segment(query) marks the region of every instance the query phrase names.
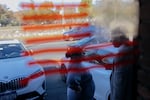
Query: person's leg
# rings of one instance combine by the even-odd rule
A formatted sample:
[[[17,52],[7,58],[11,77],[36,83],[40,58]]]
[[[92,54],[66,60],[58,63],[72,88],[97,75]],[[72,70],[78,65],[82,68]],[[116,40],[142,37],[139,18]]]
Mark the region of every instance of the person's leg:
[[[93,81],[87,83],[86,84],[83,88],[82,95],[83,96],[82,100],[96,100],[94,99],[95,85]]]
[[[114,93],[113,91],[114,91],[113,85],[114,81],[113,83],[114,79],[114,70],[112,68],[112,72],[110,76],[110,89],[111,91],[110,96],[110,100],[113,100],[114,96],[113,97]]]
[[[126,81],[127,83],[126,76],[126,75],[124,71],[116,70],[114,70],[114,72],[112,76],[111,83],[111,100],[125,100],[126,96],[125,98],[126,92],[126,83],[127,85]]]
[[[127,86],[127,92],[126,90],[127,94],[127,97],[126,95],[127,100],[133,100],[133,88],[134,90],[133,85],[134,87],[133,81],[134,83],[133,74],[133,70],[132,66],[128,69],[127,78],[128,79]]]

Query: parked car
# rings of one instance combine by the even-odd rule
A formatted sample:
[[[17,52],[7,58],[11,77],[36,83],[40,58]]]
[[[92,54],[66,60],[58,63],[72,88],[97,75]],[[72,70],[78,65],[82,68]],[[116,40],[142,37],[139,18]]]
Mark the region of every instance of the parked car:
[[[40,100],[44,98],[44,95],[46,91],[46,81],[45,74],[43,69],[40,65],[36,64],[32,66],[31,67],[28,63],[31,61],[35,61],[34,60],[28,51],[28,55],[24,55],[24,52],[27,51],[27,50],[22,42],[18,40],[0,40],[0,100],[20,100],[29,99],[33,100],[39,98],[40,98]],[[40,73],[40,74],[33,78],[30,77],[37,74]]]
[[[66,40],[70,40],[70,41],[82,39],[83,38],[82,35],[85,34],[89,34],[89,37],[93,35],[95,33],[96,27],[94,25],[90,25],[86,27],[77,27],[70,29],[70,30],[63,33],[64,37],[70,37],[65,39]],[[76,37],[76,35],[77,35],[77,36]]]
[[[106,57],[108,58],[104,58],[100,60],[95,59],[88,61],[84,61],[82,62],[85,67],[98,66],[104,66],[99,68],[90,69],[90,71],[92,74],[93,78],[96,88],[94,96],[96,99],[97,100],[109,100],[110,98],[110,76],[112,71],[110,70],[112,69],[107,69],[105,68],[105,64],[113,64],[113,59],[115,58],[111,57]],[[88,51],[85,52],[85,57],[90,57],[88,56],[95,55],[100,56],[112,53],[112,54],[116,54],[118,52],[118,48],[116,48],[112,45],[96,50]],[[68,69],[68,64],[70,63],[61,63],[60,66],[60,68],[66,70]],[[62,74],[62,79],[65,83],[66,81],[67,74]],[[65,57],[63,58],[61,59],[63,60],[70,60],[70,59]],[[78,45],[80,44],[76,45],[76,46],[80,46]],[[72,44],[71,46],[73,46]]]
[[[95,36],[90,36],[92,37],[87,37],[79,40],[79,41],[74,42],[68,45],[68,47],[71,46],[85,46],[93,44],[98,44],[102,42],[98,40]]]
[[[91,36],[93,37],[87,37],[79,40],[68,45],[68,47],[75,46],[84,48],[85,47],[89,45],[96,44],[106,43],[108,41],[102,40],[100,39],[95,36]],[[90,55],[88,56],[92,55],[96,55],[97,53],[98,47],[97,49],[93,49],[87,50],[85,51],[86,55]]]

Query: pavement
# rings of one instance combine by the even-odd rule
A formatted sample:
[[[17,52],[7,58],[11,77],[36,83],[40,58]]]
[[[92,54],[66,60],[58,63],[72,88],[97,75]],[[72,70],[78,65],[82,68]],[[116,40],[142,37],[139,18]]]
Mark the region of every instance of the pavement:
[[[66,95],[67,90],[66,85],[61,79],[61,78],[60,74],[53,74],[51,75],[47,75],[46,78],[47,94],[45,100],[67,100],[67,93]]]

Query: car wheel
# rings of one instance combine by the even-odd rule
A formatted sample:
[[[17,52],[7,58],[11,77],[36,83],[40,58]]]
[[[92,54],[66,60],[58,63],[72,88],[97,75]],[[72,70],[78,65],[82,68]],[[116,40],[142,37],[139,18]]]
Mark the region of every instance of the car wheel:
[[[66,74],[61,74],[61,77],[62,81],[66,83]],[[61,69],[66,71],[67,70],[65,65],[63,63],[61,66]]]

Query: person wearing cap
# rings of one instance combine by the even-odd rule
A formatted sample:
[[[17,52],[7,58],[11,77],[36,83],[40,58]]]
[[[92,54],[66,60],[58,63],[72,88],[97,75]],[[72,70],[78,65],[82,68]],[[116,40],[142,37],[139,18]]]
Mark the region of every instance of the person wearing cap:
[[[132,52],[133,48],[133,46],[129,45],[129,40],[126,36],[125,33],[126,33],[123,29],[119,28],[117,28],[112,31],[112,45],[113,43],[114,47],[119,48],[118,54],[119,53],[127,53],[119,56],[116,56],[114,60],[114,67],[112,69],[111,79],[110,83],[111,89],[111,97],[110,95],[111,100],[133,100],[132,95],[133,97],[132,91],[133,81],[132,83],[133,77],[132,79],[133,75],[132,76],[133,72],[133,66],[132,62],[128,62],[133,60],[133,57],[131,53],[128,52]]]
[[[67,100],[95,100],[94,97],[95,86],[91,73],[88,71],[82,72],[78,72],[75,70],[75,72],[68,72],[67,77]],[[67,59],[68,57],[70,58],[70,62],[68,68],[68,69],[79,69],[80,71],[80,68],[84,68],[84,65],[83,65],[81,60],[83,56],[83,52],[82,48],[76,47],[71,47],[67,50],[66,55]]]

